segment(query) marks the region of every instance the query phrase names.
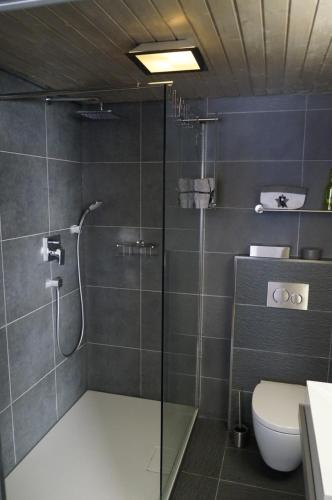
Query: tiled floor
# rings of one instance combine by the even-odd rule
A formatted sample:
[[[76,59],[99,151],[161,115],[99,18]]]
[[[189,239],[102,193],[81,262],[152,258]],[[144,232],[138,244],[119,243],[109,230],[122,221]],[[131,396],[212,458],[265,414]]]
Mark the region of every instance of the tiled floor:
[[[304,500],[304,488],[302,470],[299,469],[292,473],[280,473],[267,467],[261,458],[253,438],[246,449],[240,450],[233,447],[224,423],[216,420],[204,419],[198,419],[189,444],[175,488],[172,495],[172,500]]]

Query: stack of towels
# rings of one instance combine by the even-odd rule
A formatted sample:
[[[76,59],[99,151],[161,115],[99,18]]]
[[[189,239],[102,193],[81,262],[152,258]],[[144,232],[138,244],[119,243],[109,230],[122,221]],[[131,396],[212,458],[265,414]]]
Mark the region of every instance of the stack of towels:
[[[215,178],[201,178],[197,179],[187,178],[180,178],[178,181],[179,201],[180,208],[210,208],[215,206]]]

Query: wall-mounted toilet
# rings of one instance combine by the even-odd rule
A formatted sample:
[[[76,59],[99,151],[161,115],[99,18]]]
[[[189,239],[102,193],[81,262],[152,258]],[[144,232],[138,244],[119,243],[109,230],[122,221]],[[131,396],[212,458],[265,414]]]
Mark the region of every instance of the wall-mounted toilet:
[[[306,402],[306,386],[265,381],[261,381],[256,387],[253,394],[252,407],[253,422],[255,435],[258,446],[265,463],[273,469],[286,472],[296,469],[300,464],[302,459],[301,454],[300,429],[299,426],[299,405]]]

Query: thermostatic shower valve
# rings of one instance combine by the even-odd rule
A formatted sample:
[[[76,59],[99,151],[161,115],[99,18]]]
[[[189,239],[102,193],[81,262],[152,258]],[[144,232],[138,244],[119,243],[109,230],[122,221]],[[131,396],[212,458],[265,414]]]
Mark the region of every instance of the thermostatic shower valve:
[[[60,236],[56,235],[58,236],[43,237],[42,242],[42,247],[41,251],[43,258],[43,262],[57,261],[60,265],[64,265],[64,261],[65,255],[64,249],[61,247],[61,243]]]

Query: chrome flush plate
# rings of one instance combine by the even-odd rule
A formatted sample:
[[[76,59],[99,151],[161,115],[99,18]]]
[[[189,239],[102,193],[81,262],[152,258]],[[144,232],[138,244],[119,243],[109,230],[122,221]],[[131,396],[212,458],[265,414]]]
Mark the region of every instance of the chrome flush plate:
[[[267,307],[282,308],[300,310],[308,310],[309,290],[309,284],[297,283],[275,282],[268,282],[267,299]]]

